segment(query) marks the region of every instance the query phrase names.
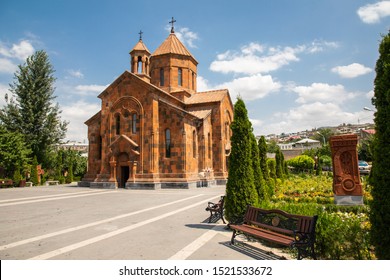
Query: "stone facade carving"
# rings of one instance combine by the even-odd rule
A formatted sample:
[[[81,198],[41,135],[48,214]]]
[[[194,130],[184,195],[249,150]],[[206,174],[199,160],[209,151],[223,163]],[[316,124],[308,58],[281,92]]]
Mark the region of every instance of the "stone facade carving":
[[[352,134],[348,135],[344,135],[332,136],[330,139],[330,144],[332,153],[333,173],[333,191],[335,195],[336,204],[361,204],[363,192],[360,180],[360,176],[358,167],[357,144],[358,140],[357,135]],[[341,197],[346,196],[350,197],[351,201],[359,201],[359,203],[345,203],[346,201]]]

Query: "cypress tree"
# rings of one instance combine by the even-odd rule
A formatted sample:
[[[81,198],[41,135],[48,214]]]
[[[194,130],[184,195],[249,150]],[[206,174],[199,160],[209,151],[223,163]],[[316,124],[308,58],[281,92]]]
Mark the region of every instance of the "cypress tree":
[[[15,73],[13,83],[9,85],[12,96],[8,103],[8,97],[6,106],[0,110],[0,118],[7,130],[22,133],[25,137],[26,142],[30,146],[33,155],[37,157],[38,162],[45,163],[52,148],[62,140],[65,136],[67,123],[60,120],[60,112],[58,104],[53,104],[54,98],[54,85],[55,79],[53,75],[54,70],[45,51],[38,51],[26,59],[25,65],[19,65],[19,70]]]
[[[254,175],[252,163],[251,148],[251,137],[252,131],[251,124],[248,118],[246,107],[242,99],[238,98],[234,106],[234,120],[231,125],[232,134],[231,141],[232,146],[229,161],[229,174],[226,189],[225,213],[226,217],[230,222],[234,222],[242,218],[246,210],[247,205],[252,205],[257,204],[257,194],[254,181]]]
[[[37,168],[38,164],[37,158],[35,155],[34,157],[31,168],[31,182],[32,182],[34,186],[38,186],[39,184],[38,176],[38,172]]]
[[[283,176],[283,167],[284,169],[283,162],[283,155],[280,150],[281,149],[277,149],[276,153],[275,154],[276,168],[276,177],[278,178],[282,178]]]
[[[261,200],[265,198],[264,190],[265,184],[260,165],[260,160],[258,144],[257,143],[256,138],[252,132],[251,135],[251,144],[252,162],[252,166],[253,168],[255,185],[257,193],[259,200],[261,199]]]
[[[390,31],[382,40],[379,47],[379,57],[376,63],[376,77],[374,83],[374,96],[372,101],[376,108],[375,119],[374,118],[376,133],[374,143],[373,164],[370,182],[372,186],[372,191],[371,193],[373,197],[370,214],[371,228],[371,237],[372,243],[375,247],[376,255],[378,259],[390,259],[390,174],[390,146],[389,142],[390,136],[390,47]]]
[[[269,179],[269,173],[267,165],[267,146],[266,141],[264,136],[261,136],[258,143],[260,160],[260,165],[263,176],[263,177],[267,182]]]

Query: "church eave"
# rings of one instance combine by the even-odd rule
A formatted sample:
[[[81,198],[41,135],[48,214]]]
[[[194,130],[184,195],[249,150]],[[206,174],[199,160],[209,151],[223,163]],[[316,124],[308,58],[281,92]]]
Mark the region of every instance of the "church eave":
[[[97,112],[96,114],[86,121],[83,123],[86,124],[88,126],[97,121],[100,120],[101,116],[101,111]]]

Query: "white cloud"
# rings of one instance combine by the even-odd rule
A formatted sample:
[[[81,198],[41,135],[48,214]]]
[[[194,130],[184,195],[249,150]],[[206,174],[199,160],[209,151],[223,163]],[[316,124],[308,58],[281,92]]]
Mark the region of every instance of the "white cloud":
[[[78,78],[83,78],[84,76],[84,74],[79,70],[75,70],[72,69],[67,71],[69,74],[70,75],[73,77]]]
[[[106,89],[108,85],[99,85],[93,84],[91,85],[77,85],[75,88],[76,92],[79,94],[84,95],[88,95],[100,93]]]
[[[252,76],[237,78],[229,82],[218,85],[218,88],[228,88],[231,95],[232,100],[235,100],[238,95],[242,97],[245,101],[259,99],[264,97],[273,92],[278,91],[282,87],[280,83],[273,80],[272,76],[266,75],[257,74]]]
[[[379,22],[381,18],[385,17],[390,16],[390,1],[382,1],[372,4],[368,4],[358,9],[357,13],[362,21],[365,23],[372,24],[377,23]]]
[[[29,40],[22,40],[17,44],[12,44],[12,46],[8,46],[2,42],[0,42],[0,73],[4,73],[11,74],[15,72],[18,68],[17,65],[22,61],[26,60],[27,57],[32,55],[36,51]]]
[[[13,58],[15,58],[22,61],[27,59],[26,58],[29,56],[33,54],[35,50],[30,41],[28,40],[22,40],[17,44],[13,44],[12,47],[8,47],[2,43],[0,41],[0,54],[6,57]]]
[[[5,58],[1,58],[0,56],[0,73],[6,73],[11,74],[15,72],[18,68],[16,64],[11,61],[12,60]]]
[[[370,91],[366,94],[366,96],[368,99],[372,99],[374,96],[374,91],[372,90]]]
[[[294,47],[266,47],[257,43],[251,43],[242,47],[239,52],[229,50],[223,53],[217,55],[216,60],[211,63],[210,70],[223,73],[234,73],[249,74],[251,75],[261,73],[268,73],[279,69],[284,66],[288,65],[292,62],[300,61],[298,55],[302,53],[316,53],[324,50],[328,48],[334,48],[338,46],[338,44],[334,42],[319,41],[317,40],[307,45],[301,45]]]
[[[302,131],[318,127],[329,126],[336,126],[342,123],[357,123],[361,118],[363,112],[357,112],[351,113],[343,111],[342,107],[337,104],[328,102],[329,103],[316,102],[305,104],[292,108],[288,112],[276,113],[273,117],[273,121],[267,121],[266,125],[258,127],[255,127],[255,133],[263,135],[274,133],[278,134],[283,133]]]
[[[291,91],[298,93],[299,96],[296,102],[301,104],[315,102],[332,102],[336,104],[339,104],[343,102],[348,99],[350,99],[356,96],[356,94],[346,91],[343,85],[331,85],[324,83],[314,83],[309,86],[300,86],[290,87]]]
[[[336,73],[342,77],[345,78],[354,78],[359,76],[364,75],[373,71],[372,69],[361,64],[357,63],[352,63],[352,64],[344,66],[338,66],[331,69],[332,72]]]
[[[197,48],[195,41],[199,40],[199,38],[198,34],[190,30],[189,28],[185,27],[175,27],[175,34],[180,41],[185,45],[191,48]],[[166,25],[164,29],[170,32],[171,30],[171,25]]]
[[[274,80],[271,75],[267,75],[255,74],[257,75],[248,76],[234,79],[228,82],[227,82],[213,86],[209,83],[209,81],[200,76],[197,77],[197,91],[200,92],[216,89],[228,89],[231,96],[233,103],[237,96],[240,96],[246,101],[264,98],[266,96],[273,92],[275,92],[282,88],[282,84]]]
[[[9,90],[9,86],[7,85],[1,84],[0,82],[0,108],[4,106],[5,104],[6,106],[5,96],[7,93],[10,98],[10,94],[11,94]]]
[[[82,100],[79,100],[68,105],[62,106],[61,105],[62,113],[61,115],[63,120],[69,121],[68,130],[66,136],[67,140],[72,140],[82,142],[87,139],[87,126],[83,123],[90,118],[100,110],[100,105],[97,103],[88,103]]]
[[[195,41],[197,41],[199,38],[197,34],[197,33],[194,32],[189,30],[189,28],[183,27],[184,28],[179,28],[175,33],[179,40],[185,44],[186,45],[192,48],[196,48]]]
[[[207,91],[211,89],[210,84],[209,86],[209,81],[201,76],[197,76],[197,91],[200,92]]]

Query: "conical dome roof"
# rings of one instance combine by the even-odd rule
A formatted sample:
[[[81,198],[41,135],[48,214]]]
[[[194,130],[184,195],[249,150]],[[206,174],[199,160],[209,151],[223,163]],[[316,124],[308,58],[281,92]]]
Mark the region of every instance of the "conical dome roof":
[[[197,63],[196,59],[191,54],[184,45],[177,37],[174,33],[170,33],[170,34],[166,40],[156,49],[152,55],[152,56],[156,56],[168,54],[176,54],[190,57]]]
[[[135,51],[144,51],[148,53],[149,55],[151,54],[147,47],[146,46],[143,42],[141,38],[130,52],[131,53]]]

